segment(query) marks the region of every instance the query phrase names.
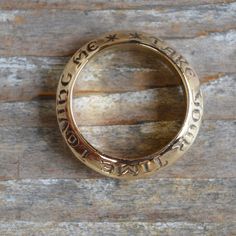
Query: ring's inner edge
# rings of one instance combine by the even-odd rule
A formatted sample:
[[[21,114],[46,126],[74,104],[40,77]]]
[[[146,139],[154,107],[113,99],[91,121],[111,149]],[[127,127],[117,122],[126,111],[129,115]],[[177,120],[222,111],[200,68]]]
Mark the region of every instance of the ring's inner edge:
[[[111,49],[115,51],[115,50],[119,51],[120,47],[124,47],[128,45],[136,46],[145,48],[146,49],[150,50],[155,53],[156,58],[157,58],[169,68],[173,72],[177,75],[181,82],[180,86],[182,87],[182,88],[184,99],[187,103],[187,91],[183,80],[183,76],[171,60],[171,59],[166,56],[155,48],[140,42],[126,42],[122,43],[119,43],[102,48],[99,52],[95,53],[84,66],[86,66],[90,60],[91,61],[94,57],[102,56],[103,53],[105,53]],[[182,122],[181,126],[179,130],[176,134],[169,142],[169,143],[162,148],[148,155],[145,155],[141,157],[129,158],[129,160],[133,160],[146,159],[150,157],[150,155],[156,155],[157,153],[161,153],[179,134],[180,133],[187,115],[187,104],[185,107],[185,116]],[[101,155],[104,156],[108,158],[117,159],[122,159],[122,158],[118,158],[115,156],[110,156],[106,154],[107,153],[101,151],[88,142],[87,140],[82,133],[80,129],[80,128],[75,121],[73,109],[72,112],[72,116],[77,130],[81,138],[86,141],[88,147],[94,150]],[[80,73],[76,76],[75,81],[78,80],[84,68],[82,68]],[[75,86],[72,86],[73,91]]]

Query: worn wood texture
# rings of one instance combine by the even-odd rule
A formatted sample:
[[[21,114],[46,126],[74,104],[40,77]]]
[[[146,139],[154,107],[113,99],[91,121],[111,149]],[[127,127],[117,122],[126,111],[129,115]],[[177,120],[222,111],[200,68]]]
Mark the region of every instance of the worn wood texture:
[[[155,33],[164,38],[169,39],[172,43],[173,39],[177,41],[176,46],[181,49],[189,48],[197,55],[202,52],[206,55],[201,60],[213,59],[217,60],[216,53],[225,54],[233,55],[234,51],[231,46],[235,41],[235,11],[236,5],[235,1],[230,2],[226,5],[223,1],[217,4],[211,4],[212,0],[202,5],[186,3],[172,5],[170,0],[169,5],[160,7],[156,3],[156,8],[150,5],[146,10],[145,5],[135,8],[135,1],[129,1],[134,4],[132,9],[116,9],[116,4],[111,2],[114,9],[104,6],[94,10],[87,5],[87,9],[70,10],[65,8],[57,11],[48,4],[48,8],[39,10],[36,3],[35,8],[8,10],[2,9],[0,12],[0,20],[1,24],[0,37],[1,42],[0,53],[3,55],[19,55],[56,56],[69,55],[75,51],[80,46],[88,40],[96,36],[111,30],[131,30],[133,29],[150,33]],[[214,51],[210,55],[205,53],[205,49]],[[221,50],[220,43],[229,50]],[[79,0],[76,6],[81,6]],[[214,43],[220,46],[215,48]],[[66,6],[67,2],[62,1]]]
[[[0,235],[173,235],[236,235],[236,149],[235,145],[236,133],[236,2],[232,0],[179,0],[118,1],[32,0],[13,1],[1,0],[0,5],[0,141]],[[102,33],[114,30],[141,30],[164,38],[189,60],[199,75],[202,85],[205,109],[204,120],[198,137],[193,146],[184,157],[171,167],[154,175],[147,179],[131,181],[120,181],[106,178],[89,169],[74,158],[64,143],[57,126],[55,114],[55,91],[60,74],[69,58],[83,43]],[[164,145],[179,127],[183,118],[183,102],[180,98],[178,83],[170,74],[163,79],[161,72],[154,62],[144,64],[142,59],[134,61],[127,54],[124,61],[120,56],[104,62],[98,60],[93,68],[88,68],[89,76],[84,75],[80,79],[78,89],[75,93],[81,132],[98,147],[113,153],[130,156],[135,150],[140,156],[157,148],[154,144]],[[164,99],[173,110],[167,113],[163,104]],[[160,130],[167,135],[164,140]],[[128,113],[135,106],[135,113]],[[145,142],[144,146],[138,145]]]
[[[57,236],[59,235],[72,236],[82,235],[80,236],[95,235],[101,236],[106,235],[112,236],[121,235],[131,235],[130,232],[132,232],[132,235],[139,236],[148,235],[152,236],[161,235],[180,235],[177,233],[181,232],[181,235],[200,235],[198,236],[207,235],[234,235],[235,229],[235,225],[231,223],[220,224],[216,223],[200,223],[178,222],[164,222],[166,223],[158,222],[153,223],[145,222],[124,222],[120,223],[112,222],[65,222],[61,223],[53,222],[42,223],[38,222],[20,221],[15,221],[12,223],[5,223],[1,225],[0,230],[3,235],[11,235],[15,236],[22,235],[32,235],[32,231],[36,236],[40,235]]]

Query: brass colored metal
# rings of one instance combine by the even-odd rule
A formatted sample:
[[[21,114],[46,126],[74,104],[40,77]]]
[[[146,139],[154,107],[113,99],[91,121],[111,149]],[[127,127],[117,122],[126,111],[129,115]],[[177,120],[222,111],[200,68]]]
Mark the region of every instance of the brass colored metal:
[[[72,151],[79,160],[96,171],[107,176],[123,179],[128,179],[144,177],[168,166],[175,161],[187,151],[194,141],[199,130],[203,113],[203,100],[200,88],[199,80],[196,73],[186,60],[164,41],[156,37],[142,33],[132,32],[115,32],[103,36],[97,39],[90,41],[75,53],[66,66],[61,76],[57,90],[56,105],[57,118],[61,132],[66,142]],[[128,44],[135,44],[153,50],[160,59],[168,62],[181,77],[187,100],[187,106],[185,119],[182,127],[174,139],[166,146],[155,153],[142,158],[130,159],[118,159],[114,157],[106,155],[95,149],[92,145],[88,143],[79,131],[73,116],[72,107],[72,93],[75,82],[79,74],[88,61],[96,54],[109,47],[113,47],[117,45]]]

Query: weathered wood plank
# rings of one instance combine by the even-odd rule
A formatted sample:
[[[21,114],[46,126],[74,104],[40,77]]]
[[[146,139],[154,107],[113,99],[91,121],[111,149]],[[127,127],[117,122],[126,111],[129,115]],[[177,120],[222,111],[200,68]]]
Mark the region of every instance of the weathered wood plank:
[[[26,221],[45,222],[49,221],[60,222],[96,221],[105,222],[122,222],[126,221],[133,222],[139,221],[148,222],[191,222],[220,223],[224,222],[231,223],[236,223],[235,213],[236,215],[236,183],[235,179],[169,179],[158,178],[154,180],[150,179],[135,181],[121,181],[109,179],[97,180],[66,180],[62,179],[26,180],[14,181],[12,180],[0,182],[1,189],[0,196],[0,216],[3,221],[22,220]]]
[[[157,222],[153,223],[145,222],[79,222],[59,222],[61,223],[53,222],[42,223],[38,222],[18,221],[13,221],[9,222],[0,222],[0,234],[6,236],[30,235],[39,236],[43,235],[52,236],[79,236],[77,235],[84,236],[90,235],[103,236],[114,236],[118,235],[123,236],[128,236],[132,235],[141,236],[145,235],[154,236],[160,235],[173,236],[178,236],[180,235],[184,236],[195,235],[204,236],[219,235],[224,236],[235,235],[236,229],[235,225],[232,223],[203,223],[181,222]]]
[[[17,147],[17,145],[14,146],[16,147],[9,147],[8,151],[0,148],[0,180],[3,179],[17,179],[19,176],[19,159],[21,156],[23,152],[23,151],[21,147]],[[1,192],[1,188],[0,190]]]
[[[171,121],[176,120],[183,121],[185,116],[186,107],[184,98],[182,96],[179,88],[161,88],[135,92],[121,93],[101,95],[94,95],[78,97],[73,100],[73,109],[75,117],[75,121],[79,126],[94,125],[102,125],[133,124],[142,122],[159,121],[157,120]]]
[[[39,100],[20,102],[3,102],[7,100],[9,101],[14,100],[20,96],[17,92],[17,87],[21,92],[23,89],[23,100],[27,99],[31,99],[34,97],[40,97],[47,92],[51,94],[55,93],[58,80],[57,77],[48,77],[48,83],[46,75],[38,78],[38,83],[33,77],[28,79],[18,80],[11,79],[12,83],[8,82],[6,86],[6,90],[1,90],[2,103],[0,103],[0,112],[1,114],[0,119],[1,125],[9,126],[12,125],[16,125],[24,127],[50,127],[55,126],[55,100]],[[231,75],[226,75],[214,80],[207,81],[202,84],[202,89],[204,97],[204,104],[205,108],[204,119],[236,119],[236,105],[235,101],[236,91],[235,86],[236,74]],[[88,105],[82,108],[84,113],[91,108]],[[106,121],[106,116],[103,119],[96,121],[101,124]],[[125,123],[131,123],[130,117],[126,117]],[[150,109],[150,104],[147,102],[146,107]],[[119,117],[114,117],[115,121],[121,118]],[[96,108],[93,112],[100,112]],[[153,101],[153,103],[158,102],[158,99]],[[152,96],[150,91],[146,93]],[[43,87],[41,90],[40,86],[40,82]],[[92,81],[91,86],[95,85]],[[139,118],[136,122],[141,120]],[[29,93],[27,94],[26,89]],[[126,96],[125,93],[122,95]],[[87,101],[86,96],[84,95]]]
[[[222,77],[218,80],[210,81],[209,83],[203,84],[202,89],[204,96],[204,111],[205,111],[204,115],[205,119],[235,119],[236,115],[236,105],[235,101],[236,93],[236,75],[232,75],[230,76],[224,76]]]
[[[0,74],[2,79],[0,87],[1,89],[0,101],[8,100],[13,101],[27,100],[50,95],[50,96],[55,95],[56,91],[57,84],[59,80],[60,72],[61,74],[64,67],[68,58],[52,58],[52,59],[36,57],[12,57],[6,58],[0,57]]]
[[[0,148],[3,153],[9,152],[11,156],[15,155],[19,156],[19,178],[103,178],[102,176],[89,169],[79,162],[68,149],[59,132],[55,121],[55,126],[50,128],[42,127],[29,128],[25,127],[0,127],[0,139],[1,141]],[[193,146],[186,155],[169,168],[154,175],[150,178],[157,179],[161,177],[178,178],[235,178],[236,174],[235,170],[236,162],[235,155],[236,157],[235,140],[236,134],[235,121],[211,121],[204,121],[198,137]],[[148,147],[153,149],[153,145],[158,139],[157,133],[154,124],[150,124],[150,128],[143,129],[142,125],[124,126],[116,126],[92,127],[84,128],[83,132],[92,142],[103,147],[117,148],[118,151],[122,150],[127,154],[130,150],[130,137],[134,138],[134,148],[137,147],[140,141],[140,137],[147,141],[143,151]],[[20,147],[14,151],[8,149],[12,146]],[[101,132],[107,135],[101,138]],[[5,179],[10,177],[6,174]],[[5,173],[1,169],[0,173]],[[122,136],[123,132],[127,135]],[[12,160],[7,159],[9,163]]]
[[[235,146],[236,132],[236,66],[236,2],[232,0],[165,0],[129,1],[81,0],[32,0],[13,1],[1,0],[0,5],[0,75],[1,79],[0,96],[0,235],[171,235],[236,235],[236,150]],[[91,170],[75,159],[60,135],[55,116],[55,92],[59,77],[70,55],[87,41],[101,34],[113,30],[141,30],[164,38],[189,60],[200,76],[205,102],[204,122],[196,141],[188,153],[173,166],[146,179],[131,181],[120,181],[107,178]],[[181,113],[178,108],[177,82],[160,70],[160,64],[152,59],[145,65],[136,54],[135,64],[130,56],[125,55],[110,59],[105,62],[100,58],[81,81],[76,91],[77,101],[76,105],[83,116],[79,118],[83,135],[98,148],[110,154],[125,156],[138,156],[153,152],[159,145],[163,146],[179,127]],[[175,107],[172,113],[160,109],[163,101]],[[107,109],[108,114],[102,115],[103,108],[109,103],[113,106]],[[135,106],[135,114],[129,115],[131,105]],[[142,113],[148,109],[147,115]],[[167,97],[167,89],[170,93]]]
[[[219,58],[210,54],[219,51],[218,55],[234,55],[232,51],[232,44],[235,43],[235,34],[236,22],[235,18],[236,6],[236,2],[226,4],[195,6],[185,9],[181,9],[171,7],[166,9],[136,10],[123,10],[81,11],[67,10],[59,11],[42,9],[24,10],[0,10],[0,25],[1,23],[0,38],[1,44],[0,51],[0,55],[12,55],[57,56],[70,55],[83,44],[87,41],[105,32],[115,30],[131,30],[144,31],[153,34],[157,34],[161,37],[166,38],[179,38],[178,43],[179,49],[188,47],[195,52],[195,56],[199,53],[199,49],[204,49],[204,55],[207,58],[201,57],[204,61],[210,58],[212,60]],[[210,47],[202,45],[208,34],[211,42]],[[224,46],[224,50],[218,45],[219,41],[223,41]],[[197,44],[191,46],[191,38],[195,38],[194,40]],[[216,46],[211,45],[213,38],[216,43]],[[212,53],[206,54],[206,49]],[[96,23],[99,18],[100,24]]]
[[[1,101],[28,100],[43,97],[50,97],[55,96],[56,87],[57,85],[59,76],[66,60],[57,58],[52,59],[44,58],[39,59],[37,58],[1,58],[1,72],[0,70],[1,77],[5,78],[1,84],[1,92],[0,97]],[[226,74],[211,76],[202,71],[200,74],[203,85],[204,101],[207,112],[204,117],[207,119],[231,119],[235,118],[235,111],[236,111],[234,99],[235,95],[235,74]],[[126,77],[123,75],[129,70],[128,69],[119,74],[116,73],[116,80],[115,87],[109,77],[103,79],[102,81],[100,77],[94,77],[90,80],[85,77],[81,82],[81,86],[83,94],[86,95],[86,91],[93,92],[99,92],[103,93],[109,91],[112,93],[122,92],[126,91],[129,83],[132,90],[148,89],[151,87],[159,86],[160,80],[152,80],[153,77],[145,71],[138,70],[134,72],[136,76],[132,76],[132,74]],[[9,113],[9,111],[13,112],[21,118],[22,115],[18,107],[19,105],[22,110],[25,105],[29,111],[25,111],[35,117],[38,113],[31,112],[32,108],[35,111],[34,105],[41,107],[47,106],[50,112],[52,108],[54,111],[54,102],[44,102],[40,101],[39,103],[32,103],[33,105],[17,103],[18,104],[1,104],[0,109],[3,111],[1,117],[1,122],[11,122],[7,116],[11,116],[14,122],[19,122],[20,118],[14,119]],[[7,105],[12,106],[13,109],[8,109]],[[150,78],[148,82],[143,79]],[[221,109],[221,107],[225,107],[228,109]],[[129,82],[124,78],[129,78]]]
[[[210,4],[224,4],[236,2],[233,0],[200,0],[196,1],[192,0],[180,0],[177,2],[174,0],[167,0],[163,1],[159,0],[144,0],[138,1],[134,0],[124,1],[110,1],[102,0],[98,1],[94,0],[86,1],[88,0],[66,0],[68,1],[62,0],[36,0],[38,1],[21,0],[20,2],[16,0],[6,1],[8,0],[2,0],[0,3],[0,9],[35,9],[33,8],[41,9],[57,9],[84,10],[88,11],[95,10],[109,10],[132,9],[153,9],[163,7],[167,7],[174,6],[179,8],[180,7],[194,6]]]

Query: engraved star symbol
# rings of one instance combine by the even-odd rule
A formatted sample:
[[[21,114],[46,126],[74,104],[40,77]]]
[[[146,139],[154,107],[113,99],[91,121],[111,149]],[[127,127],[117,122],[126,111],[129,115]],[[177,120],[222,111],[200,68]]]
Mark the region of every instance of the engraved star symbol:
[[[111,41],[112,42],[118,39],[116,34],[114,34],[112,35],[106,36],[107,40],[108,38],[107,42]]]
[[[134,33],[130,33],[129,36],[130,34],[130,38],[139,39],[141,39],[141,35],[136,32]]]

